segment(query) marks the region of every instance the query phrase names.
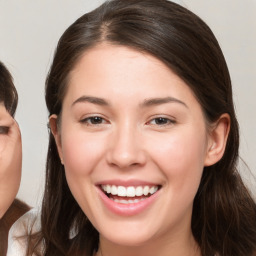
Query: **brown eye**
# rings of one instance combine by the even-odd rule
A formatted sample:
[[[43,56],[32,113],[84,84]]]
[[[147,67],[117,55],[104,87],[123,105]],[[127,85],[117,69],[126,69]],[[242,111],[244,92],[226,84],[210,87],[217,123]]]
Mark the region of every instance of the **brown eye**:
[[[96,117],[93,117],[89,118],[89,119],[92,125],[93,124],[101,124],[103,122],[103,118],[95,116]]]
[[[161,126],[172,124],[176,122],[168,118],[162,117],[158,117],[156,118],[155,118],[149,121],[149,124],[160,126]]]
[[[97,116],[93,116],[91,117],[86,118],[82,120],[81,121],[81,122],[89,125],[98,125],[106,123],[106,121],[101,117]]]
[[[163,118],[161,117],[159,118],[155,118],[155,124],[160,125],[164,125],[169,123],[169,120],[167,118]]]

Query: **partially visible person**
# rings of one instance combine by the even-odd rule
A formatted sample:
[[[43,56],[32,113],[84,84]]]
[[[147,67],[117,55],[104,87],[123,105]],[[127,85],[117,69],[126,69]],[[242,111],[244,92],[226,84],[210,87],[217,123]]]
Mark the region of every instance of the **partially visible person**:
[[[18,99],[18,95],[13,83],[11,75],[5,66],[0,61],[0,255],[2,256],[6,255],[8,236],[8,232],[13,223],[22,215],[29,210],[29,206],[17,199],[14,200],[19,188],[20,180],[21,176],[22,154],[21,134],[17,123],[13,118],[16,110]]]

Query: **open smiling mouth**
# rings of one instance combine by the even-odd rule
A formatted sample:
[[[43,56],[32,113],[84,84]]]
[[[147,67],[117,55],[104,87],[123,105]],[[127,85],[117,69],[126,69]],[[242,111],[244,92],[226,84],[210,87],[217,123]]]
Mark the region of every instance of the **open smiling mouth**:
[[[103,192],[112,200],[117,203],[124,204],[133,204],[138,203],[145,200],[149,198],[159,190],[162,187],[157,185],[151,186],[148,185],[144,186],[128,186],[128,187],[112,185],[106,184],[108,185],[101,185],[100,187]]]

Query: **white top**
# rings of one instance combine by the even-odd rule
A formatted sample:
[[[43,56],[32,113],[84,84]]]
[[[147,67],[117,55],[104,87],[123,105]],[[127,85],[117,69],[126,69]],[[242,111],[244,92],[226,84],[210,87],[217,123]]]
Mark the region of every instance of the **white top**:
[[[41,230],[41,228],[40,211],[36,209],[32,209],[18,219],[13,225],[9,232],[8,241],[8,247],[7,256],[26,256],[26,252],[28,244],[28,242],[26,238],[26,234],[27,235],[31,233],[35,233]],[[76,236],[78,232],[73,228],[72,228],[69,235],[69,238],[72,239]],[[43,243],[41,246],[41,250],[43,251]],[[21,237],[25,235],[25,237],[21,239]]]
[[[24,238],[18,238],[20,237],[28,234],[32,231],[33,233],[39,231],[41,227],[39,211],[35,209],[32,209],[19,218],[13,225],[9,232],[8,243],[8,247],[7,256],[26,256],[27,245],[27,241],[26,237]]]

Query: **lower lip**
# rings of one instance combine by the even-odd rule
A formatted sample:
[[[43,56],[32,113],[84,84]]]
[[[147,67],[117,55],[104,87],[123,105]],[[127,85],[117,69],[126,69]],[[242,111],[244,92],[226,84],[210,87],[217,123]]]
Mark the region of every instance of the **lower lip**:
[[[142,201],[136,203],[132,203],[126,204],[118,203],[112,200],[98,187],[99,195],[104,204],[108,209],[109,210],[115,214],[123,216],[130,216],[138,214],[144,211],[149,207],[151,206],[158,196],[158,194],[159,190],[149,197]]]

